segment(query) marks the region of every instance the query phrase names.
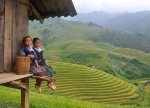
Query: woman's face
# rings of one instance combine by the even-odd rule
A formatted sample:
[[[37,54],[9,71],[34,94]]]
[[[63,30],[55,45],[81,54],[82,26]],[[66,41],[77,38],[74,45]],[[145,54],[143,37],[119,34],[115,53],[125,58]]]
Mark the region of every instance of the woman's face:
[[[30,39],[29,37],[25,39],[25,43],[24,41],[25,46],[29,47],[33,44],[32,43],[31,37]]]
[[[34,47],[39,48],[40,48],[40,40],[36,40],[34,43]]]

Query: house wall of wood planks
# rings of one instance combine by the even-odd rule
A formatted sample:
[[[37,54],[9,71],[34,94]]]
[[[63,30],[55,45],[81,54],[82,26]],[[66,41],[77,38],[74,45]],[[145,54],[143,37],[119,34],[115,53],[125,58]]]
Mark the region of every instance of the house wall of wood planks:
[[[0,0],[0,72],[10,72],[14,71],[15,57],[15,56],[18,52],[22,45],[21,44],[22,37],[28,34],[29,23],[28,10],[28,5],[25,4],[28,4],[28,0]]]

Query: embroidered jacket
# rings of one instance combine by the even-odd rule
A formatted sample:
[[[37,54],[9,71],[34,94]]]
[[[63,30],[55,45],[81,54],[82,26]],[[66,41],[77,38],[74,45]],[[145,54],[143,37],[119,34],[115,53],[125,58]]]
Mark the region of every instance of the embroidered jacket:
[[[36,54],[31,46],[30,49],[27,47],[25,45],[23,49],[25,53],[25,56],[29,56],[27,55],[31,54],[35,56],[32,60],[33,62],[38,59],[37,58]]]
[[[43,54],[43,51],[40,49],[36,49],[38,48],[33,47],[33,49],[37,56],[37,60],[40,66],[41,65],[47,64],[45,63],[46,59]]]

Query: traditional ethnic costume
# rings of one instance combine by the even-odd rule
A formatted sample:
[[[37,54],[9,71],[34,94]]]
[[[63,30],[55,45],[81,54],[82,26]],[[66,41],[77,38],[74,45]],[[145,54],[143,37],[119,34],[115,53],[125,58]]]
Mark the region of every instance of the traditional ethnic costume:
[[[38,68],[35,66],[34,61],[37,60],[37,56],[32,47],[29,48],[25,46],[23,48],[24,53],[25,51],[25,56],[28,56],[30,54],[35,56],[32,60],[31,58],[30,71],[31,73],[37,76],[49,76],[49,73],[45,70],[47,69],[41,68],[43,67]]]
[[[33,49],[36,54],[37,60],[39,65],[45,69],[46,69],[49,74],[50,77],[54,76],[56,73],[56,72],[51,66],[47,65],[45,61],[46,61],[46,59],[43,54],[43,52],[40,48],[38,49],[34,47],[33,48]]]

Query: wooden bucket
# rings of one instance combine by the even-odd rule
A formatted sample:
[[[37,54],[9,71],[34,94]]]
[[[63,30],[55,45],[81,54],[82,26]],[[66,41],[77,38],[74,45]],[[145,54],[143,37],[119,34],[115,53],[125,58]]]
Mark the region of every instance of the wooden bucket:
[[[25,74],[29,74],[30,66],[31,61],[30,57],[24,57],[16,56],[16,60],[15,69],[16,74],[21,74],[19,75]]]

